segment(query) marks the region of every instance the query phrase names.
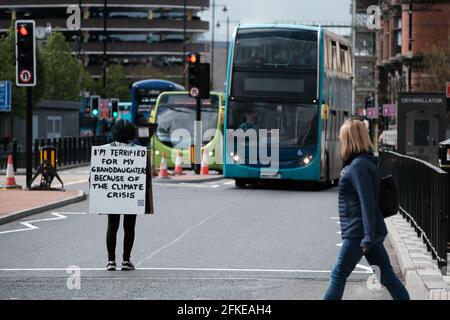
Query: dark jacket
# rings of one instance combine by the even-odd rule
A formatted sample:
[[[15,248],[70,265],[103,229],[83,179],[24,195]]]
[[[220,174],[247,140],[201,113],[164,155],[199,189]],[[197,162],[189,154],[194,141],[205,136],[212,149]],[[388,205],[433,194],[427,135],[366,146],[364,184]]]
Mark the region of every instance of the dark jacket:
[[[379,205],[380,172],[378,166],[378,158],[371,153],[367,152],[354,155],[344,163],[340,178],[338,187],[339,191],[339,205],[340,225],[343,239],[348,238],[361,239],[361,245],[370,249],[376,242],[383,241],[387,234],[386,226]]]

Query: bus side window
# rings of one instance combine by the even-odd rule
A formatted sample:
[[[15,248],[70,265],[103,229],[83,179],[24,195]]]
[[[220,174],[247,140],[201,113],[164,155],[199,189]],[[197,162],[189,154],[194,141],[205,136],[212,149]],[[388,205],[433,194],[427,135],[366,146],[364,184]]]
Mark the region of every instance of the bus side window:
[[[333,70],[337,70],[337,48],[336,41],[331,41],[331,48],[332,64],[332,68]]]
[[[332,128],[331,139],[334,140],[337,138],[337,133],[336,135],[337,127],[337,117],[336,110],[332,110],[331,112],[332,124]]]

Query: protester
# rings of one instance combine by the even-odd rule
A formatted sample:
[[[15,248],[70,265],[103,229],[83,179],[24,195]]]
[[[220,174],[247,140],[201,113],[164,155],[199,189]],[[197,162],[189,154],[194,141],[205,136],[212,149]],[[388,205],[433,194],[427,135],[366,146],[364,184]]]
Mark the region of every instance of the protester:
[[[339,211],[341,232],[343,241],[339,256],[330,276],[329,285],[324,297],[325,300],[337,300],[342,299],[347,278],[364,255],[374,270],[381,284],[385,286],[394,300],[409,300],[409,295],[404,286],[394,272],[383,244],[385,238],[387,234],[387,229],[378,203],[380,183],[380,174],[378,166],[378,158],[374,156],[372,146],[367,128],[363,121],[356,119],[350,119],[343,124],[340,130],[339,137],[341,148],[341,155],[344,161],[344,167],[341,173],[338,187],[339,197]]]
[[[130,258],[135,236],[136,214],[124,214],[124,220],[123,224],[124,232],[123,255],[123,260],[121,270],[134,270],[135,266],[131,263]],[[114,141],[109,145],[114,146],[133,146],[132,141],[136,138],[137,130],[134,125],[127,121],[120,120],[111,128],[111,134]],[[108,255],[108,259],[107,270],[112,271],[116,270],[115,254],[117,233],[120,223],[120,215],[116,214],[108,214],[108,225],[106,239]]]

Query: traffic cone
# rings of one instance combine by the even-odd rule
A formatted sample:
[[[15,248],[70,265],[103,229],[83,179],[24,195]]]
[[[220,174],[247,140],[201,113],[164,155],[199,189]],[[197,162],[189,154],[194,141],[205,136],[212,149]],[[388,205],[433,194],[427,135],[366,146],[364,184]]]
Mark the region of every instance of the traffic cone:
[[[183,175],[182,161],[180,153],[180,151],[177,151],[177,153],[175,163],[175,168],[174,170],[175,174],[179,175]]]
[[[6,183],[4,187],[4,188],[9,189],[21,189],[21,186],[17,185],[16,182],[14,175],[13,160],[13,159],[12,155],[9,155],[8,158],[6,174]]]
[[[200,175],[209,175],[208,160],[208,151],[206,148],[203,153],[203,156],[201,166]]]
[[[169,175],[167,167],[166,153],[164,152],[162,152],[161,160],[160,163],[159,178],[165,178],[163,179],[169,178]]]

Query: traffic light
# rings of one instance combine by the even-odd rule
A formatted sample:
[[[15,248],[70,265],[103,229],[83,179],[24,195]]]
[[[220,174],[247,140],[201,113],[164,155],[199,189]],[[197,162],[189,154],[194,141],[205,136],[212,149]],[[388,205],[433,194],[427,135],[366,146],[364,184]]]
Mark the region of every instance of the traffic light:
[[[210,96],[210,83],[209,64],[205,63],[200,63],[200,53],[193,53],[188,55],[187,61],[188,63],[188,88],[190,96],[195,98],[208,99]]]
[[[187,59],[188,65],[188,90],[190,95],[195,98],[199,96],[199,84],[198,79],[199,81],[200,63],[200,54],[198,53],[193,53],[188,55]]]
[[[18,20],[15,22],[16,46],[16,85],[20,87],[35,86],[36,84],[36,55],[35,32],[35,22],[32,20]]]
[[[371,96],[367,96],[365,99],[365,106],[366,110],[368,108],[374,108],[374,98]]]
[[[98,96],[91,96],[90,100],[91,112],[91,116],[96,117],[100,116],[99,115],[99,103],[100,97]]]
[[[119,100],[117,99],[112,99],[111,102],[111,114],[113,118],[118,118],[119,114]]]

